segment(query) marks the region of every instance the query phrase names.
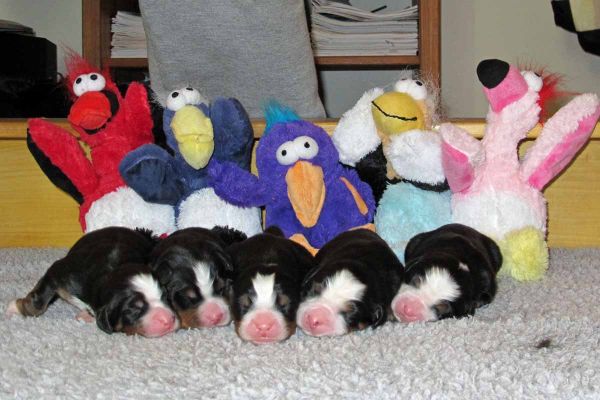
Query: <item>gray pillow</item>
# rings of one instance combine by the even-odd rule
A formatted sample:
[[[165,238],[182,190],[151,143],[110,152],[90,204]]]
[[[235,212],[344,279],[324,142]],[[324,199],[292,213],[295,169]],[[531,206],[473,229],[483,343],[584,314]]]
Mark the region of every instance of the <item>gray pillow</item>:
[[[262,108],[266,101],[274,99],[293,108],[303,117],[323,117],[325,112],[318,94],[317,79],[307,26],[303,0],[232,0],[210,1],[176,0],[139,0],[147,39],[151,85],[160,100],[164,101],[170,91],[187,86],[193,86],[209,99],[218,96],[237,97],[252,117],[263,117]]]

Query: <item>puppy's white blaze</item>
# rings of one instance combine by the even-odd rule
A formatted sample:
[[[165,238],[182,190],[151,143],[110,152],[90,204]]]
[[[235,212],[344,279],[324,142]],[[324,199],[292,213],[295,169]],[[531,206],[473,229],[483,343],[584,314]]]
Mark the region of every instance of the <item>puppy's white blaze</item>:
[[[275,278],[275,274],[271,274],[267,275],[257,274],[252,280],[252,284],[256,293],[253,303],[255,309],[262,308],[273,308],[275,304],[276,297],[274,289]]]
[[[427,307],[431,307],[441,301],[445,300],[451,302],[461,295],[460,287],[452,278],[448,271],[442,268],[436,267],[432,267],[426,274],[420,286],[416,287],[409,285],[402,285],[398,293],[397,297],[402,294],[409,294],[419,297]]]
[[[338,309],[342,308],[346,302],[353,301],[360,301],[365,290],[366,286],[355,277],[352,273],[345,269],[339,271],[333,276],[327,279],[325,285],[326,287],[321,294],[322,299],[331,305]]]
[[[198,262],[193,268],[196,278],[196,282],[201,292],[202,296],[206,299],[211,298],[213,294],[213,289],[212,285],[215,278],[211,276],[210,267],[206,263],[202,262]]]
[[[468,266],[467,265],[463,263],[459,263],[459,269],[469,272],[470,270]]]
[[[425,280],[419,288],[422,292],[428,295],[431,299],[435,299],[436,302],[441,300],[452,301],[459,297],[461,293],[458,285],[452,278],[448,271],[442,268],[437,267],[433,267],[426,273]]]
[[[161,300],[162,292],[157,281],[149,274],[139,274],[132,277],[131,282],[135,290],[143,294],[147,302],[151,308],[156,307],[160,307],[167,308]]]

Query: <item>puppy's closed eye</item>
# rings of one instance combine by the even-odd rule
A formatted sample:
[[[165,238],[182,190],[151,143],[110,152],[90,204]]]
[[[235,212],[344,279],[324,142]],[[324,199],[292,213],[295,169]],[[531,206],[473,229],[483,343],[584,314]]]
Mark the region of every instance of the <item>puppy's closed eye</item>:
[[[184,310],[194,307],[200,303],[201,299],[200,294],[197,288],[189,287],[182,290],[176,291],[173,297],[173,302],[176,308]]]
[[[433,308],[438,318],[441,318],[452,314],[452,307],[449,301],[443,301],[433,306]]]
[[[413,276],[409,283],[412,286],[417,288],[421,286],[422,285],[424,280],[422,276],[418,275],[414,275],[416,276]]]

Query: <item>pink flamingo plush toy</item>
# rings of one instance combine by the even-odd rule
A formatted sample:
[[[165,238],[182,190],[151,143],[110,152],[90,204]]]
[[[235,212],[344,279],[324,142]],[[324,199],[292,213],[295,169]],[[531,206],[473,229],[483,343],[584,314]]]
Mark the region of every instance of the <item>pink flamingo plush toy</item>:
[[[545,123],[539,136],[521,160],[518,154],[519,144],[539,121],[540,111],[540,94],[546,81],[532,71],[521,71],[501,60],[491,59],[482,61],[476,69],[490,105],[484,137],[481,142],[457,126],[447,123],[441,125],[443,166],[452,193],[453,221],[470,226],[495,239],[501,248],[504,259],[502,270],[518,280],[532,280],[541,278],[548,266],[548,252],[545,239],[547,214],[546,202],[541,190],[567,166],[589,139],[600,113],[599,99],[595,94],[584,94],[577,96],[562,108]]]

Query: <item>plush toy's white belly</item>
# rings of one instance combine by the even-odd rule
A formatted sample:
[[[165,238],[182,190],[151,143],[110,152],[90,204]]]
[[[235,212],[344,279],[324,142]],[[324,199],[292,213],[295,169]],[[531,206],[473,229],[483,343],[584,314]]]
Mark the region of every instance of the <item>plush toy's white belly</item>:
[[[110,226],[122,226],[132,228],[145,228],[150,230],[155,234],[159,235],[175,231],[175,226],[174,207],[167,205],[155,204],[146,202],[132,189],[128,187],[121,187],[115,191],[107,194],[93,203],[85,216],[86,226],[86,232],[88,232]]]
[[[489,190],[478,194],[465,196],[455,195],[452,201],[453,222],[459,223],[470,226],[485,234],[498,239],[514,230],[530,226],[545,232],[546,224],[546,213],[544,200],[540,195],[534,204],[529,203],[513,193]]]
[[[178,229],[190,227],[201,227],[209,229],[217,225],[224,226],[239,230],[245,233],[249,236],[262,232],[261,217],[260,209],[255,207],[238,207],[226,202],[217,196],[212,188],[207,188],[195,192],[186,199],[180,204],[179,215],[177,219],[177,225]]]

